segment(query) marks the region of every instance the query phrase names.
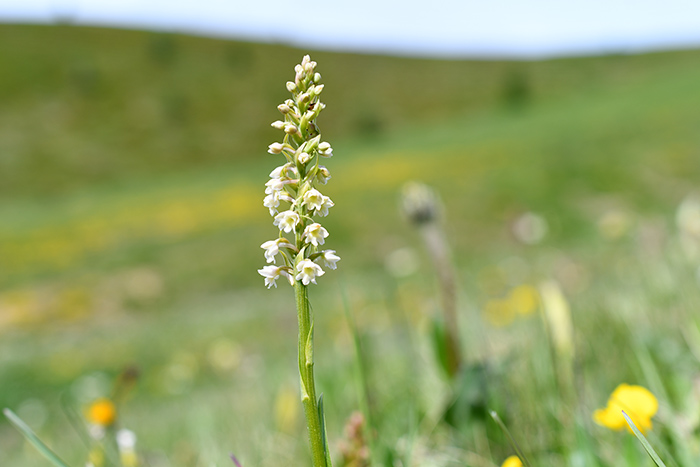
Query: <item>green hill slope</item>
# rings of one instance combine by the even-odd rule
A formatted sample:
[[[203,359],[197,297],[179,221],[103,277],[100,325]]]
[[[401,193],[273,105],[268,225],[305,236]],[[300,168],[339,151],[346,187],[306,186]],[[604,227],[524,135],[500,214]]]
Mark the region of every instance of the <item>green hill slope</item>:
[[[276,117],[275,105],[287,96],[282,81],[304,52],[294,48],[142,32],[65,26],[22,26],[0,25],[0,196],[56,193],[98,183],[172,173],[186,169],[218,166],[259,157],[276,133],[266,125]],[[313,55],[323,66],[324,79],[329,83],[326,98],[331,110],[324,116],[323,129],[330,139],[378,138],[404,125],[469,114],[473,115],[494,107],[523,108],[535,102],[551,100],[609,86],[624,85],[672,70],[681,71],[697,62],[699,52],[689,52],[516,63],[506,62],[422,60],[317,52]]]

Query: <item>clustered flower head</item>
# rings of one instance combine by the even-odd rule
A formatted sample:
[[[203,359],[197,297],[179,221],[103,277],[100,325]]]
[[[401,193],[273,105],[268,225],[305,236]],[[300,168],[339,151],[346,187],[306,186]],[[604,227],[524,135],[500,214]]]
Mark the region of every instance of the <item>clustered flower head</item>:
[[[330,233],[314,218],[327,216],[334,203],[317,189],[317,185],[325,185],[331,176],[327,168],[320,164],[321,158],[330,158],[333,154],[331,145],[322,139],[315,120],[325,107],[319,98],[324,86],[321,82],[321,75],[315,71],[316,64],[307,54],[296,67],[294,81],[286,82],[286,88],[293,96],[277,107],[284,119],[273,122],[272,127],[283,132],[283,141],[270,144],[268,150],[270,154],[284,156],[284,163],[271,171],[269,180],[265,185],[265,197],[262,204],[268,208],[274,224],[279,230],[279,238],[264,242],[261,246],[268,265],[258,270],[268,288],[277,285],[276,280],[283,276],[293,285],[298,280],[304,285],[316,283],[316,279],[326,273],[321,266],[334,269],[339,258],[334,251],[321,249]]]

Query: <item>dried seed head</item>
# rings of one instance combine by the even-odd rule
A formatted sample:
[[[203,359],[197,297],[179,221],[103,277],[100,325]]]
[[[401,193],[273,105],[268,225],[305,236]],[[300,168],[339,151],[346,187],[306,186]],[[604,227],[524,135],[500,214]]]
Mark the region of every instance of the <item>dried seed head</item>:
[[[404,187],[402,191],[402,211],[411,223],[418,226],[435,222],[439,219],[441,209],[439,199],[432,189],[422,183],[414,182],[409,182]]]

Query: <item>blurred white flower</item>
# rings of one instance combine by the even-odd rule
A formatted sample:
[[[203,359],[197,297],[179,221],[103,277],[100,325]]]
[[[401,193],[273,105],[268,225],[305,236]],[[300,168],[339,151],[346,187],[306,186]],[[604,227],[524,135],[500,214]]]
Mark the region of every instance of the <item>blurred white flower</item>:
[[[548,226],[546,220],[541,216],[532,212],[526,212],[518,217],[512,225],[512,230],[515,237],[519,242],[529,245],[539,244],[544,238],[548,231]]]
[[[684,199],[679,206],[676,215],[676,220],[679,230],[690,235],[700,238],[700,200],[697,196],[691,195]]]
[[[615,240],[620,238],[627,234],[632,226],[632,217],[625,211],[611,209],[605,212],[598,220],[598,229],[602,236],[610,240]]]
[[[326,266],[330,269],[334,270],[338,267],[336,264],[341,258],[335,254],[335,250],[324,250],[321,257],[324,262],[325,266]]]
[[[406,247],[395,250],[389,253],[385,258],[385,267],[390,274],[395,277],[406,277],[418,271],[420,264],[419,258],[414,250]]]
[[[134,450],[136,443],[136,435],[133,431],[126,429],[119,429],[116,435],[116,439],[118,446],[120,450]]]

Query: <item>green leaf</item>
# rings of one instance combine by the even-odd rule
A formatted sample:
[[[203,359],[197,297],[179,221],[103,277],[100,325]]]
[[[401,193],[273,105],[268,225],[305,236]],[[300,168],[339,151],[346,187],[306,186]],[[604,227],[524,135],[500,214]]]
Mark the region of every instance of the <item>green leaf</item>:
[[[318,414],[320,422],[323,444],[324,454],[325,452],[326,466],[328,467],[332,467],[332,464],[330,454],[328,447],[326,426],[325,419],[323,404],[323,394],[320,394],[318,401]]]
[[[8,419],[25,437],[41,454],[57,467],[69,467],[64,461],[59,458],[57,454],[52,451],[31,429],[28,425],[9,409],[5,408],[3,412]]]
[[[667,467],[657,454],[646,438],[636,426],[629,416],[623,410],[622,413],[631,429],[637,438],[641,443],[650,457],[658,467]]]
[[[444,325],[440,319],[434,318],[432,322],[431,336],[435,354],[438,363],[441,369],[447,377],[451,378],[453,376],[450,370],[446,336]]]

